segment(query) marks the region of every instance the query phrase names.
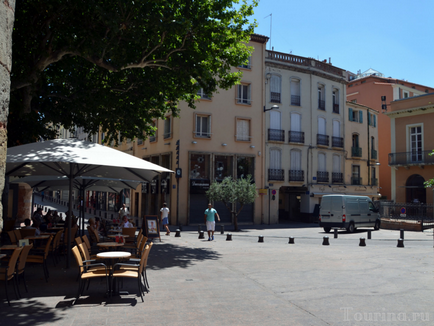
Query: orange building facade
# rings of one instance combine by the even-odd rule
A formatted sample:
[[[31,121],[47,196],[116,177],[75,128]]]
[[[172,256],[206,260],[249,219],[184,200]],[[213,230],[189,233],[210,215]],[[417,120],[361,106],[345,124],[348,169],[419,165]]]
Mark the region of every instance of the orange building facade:
[[[383,77],[382,74],[374,70],[369,70],[351,80],[347,85],[347,101],[360,104],[365,105],[379,112],[378,119],[378,160],[380,164],[379,169],[379,187],[382,198],[392,200],[392,171],[389,165],[388,157],[391,150],[391,120],[385,113],[390,112],[391,102],[398,100],[426,94],[434,92],[434,88],[429,87],[397,79]]]
[[[424,182],[434,177],[434,156],[429,155],[434,148],[434,128],[432,128],[434,121],[434,93],[424,95],[395,101],[391,102],[390,107],[386,115],[390,119],[391,131],[391,151],[389,154],[389,165],[391,168],[391,197],[395,202],[402,203],[410,202],[433,204],[433,195],[432,188],[424,188]]]

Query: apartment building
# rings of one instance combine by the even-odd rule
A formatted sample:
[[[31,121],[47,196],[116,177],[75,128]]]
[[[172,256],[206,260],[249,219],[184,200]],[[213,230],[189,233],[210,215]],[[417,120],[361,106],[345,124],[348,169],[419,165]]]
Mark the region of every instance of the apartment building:
[[[287,220],[313,221],[322,195],[333,193],[338,184],[344,184],[343,171],[345,164],[344,133],[344,117],[346,94],[346,72],[324,61],[271,51],[267,51],[265,62],[265,131],[264,165],[266,169],[265,184],[269,191],[268,221],[272,224]]]
[[[184,103],[179,103],[180,112],[179,117],[166,116],[165,120],[161,119],[152,121],[157,128],[156,134],[148,139],[126,142],[118,148],[172,170],[180,169],[180,175],[164,174],[156,177],[149,183],[143,183],[141,189],[132,192],[130,211],[134,216],[157,215],[164,202],[166,202],[171,212],[169,218],[172,225],[200,224],[204,222],[204,213],[208,202],[205,193],[211,182],[219,181],[228,176],[239,178],[251,174],[259,189],[263,187],[262,175],[263,167],[261,152],[263,115],[262,106],[264,102],[263,75],[267,37],[253,34],[249,43],[254,49],[248,64],[233,68],[243,72],[241,83],[228,90],[221,90],[212,96],[200,90],[196,109],[192,110]],[[254,204],[245,205],[238,218],[238,223],[261,223],[264,197],[258,197]],[[233,223],[229,210],[221,203],[214,203],[223,224]]]
[[[388,155],[388,163],[391,168],[391,199],[398,203],[424,203],[433,204],[433,195],[432,188],[424,188],[424,182],[434,177],[434,156],[429,155],[434,148],[434,128],[432,128],[434,121],[434,93],[400,99],[391,102],[386,115],[390,119],[391,131],[391,149]]]
[[[396,100],[407,98],[434,92],[434,88],[429,87],[390,77],[386,77],[380,72],[373,69],[368,69],[367,71],[357,74],[351,74],[347,86],[347,94],[346,100],[367,106],[375,110],[380,113],[386,113],[390,111],[390,103]],[[388,156],[391,146],[391,120],[387,115],[378,114],[378,137],[379,141],[378,150],[378,160],[381,165],[379,167],[379,177],[382,197],[390,200],[392,197],[392,170],[388,163]]]

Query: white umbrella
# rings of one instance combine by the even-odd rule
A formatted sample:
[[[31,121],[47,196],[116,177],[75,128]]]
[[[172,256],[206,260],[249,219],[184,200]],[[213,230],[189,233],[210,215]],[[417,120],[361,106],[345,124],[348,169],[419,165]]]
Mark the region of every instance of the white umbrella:
[[[115,178],[128,180],[145,181],[151,181],[153,177],[162,172],[166,172],[173,173],[173,171],[109,147],[90,142],[73,139],[56,139],[8,148],[6,164],[6,176],[34,176],[38,175],[43,176],[49,175],[64,176],[68,177],[70,181],[69,188],[69,212],[72,212],[72,195],[73,181],[75,178],[83,176],[101,178]],[[70,231],[68,237],[68,250],[67,267],[69,267],[70,257]]]

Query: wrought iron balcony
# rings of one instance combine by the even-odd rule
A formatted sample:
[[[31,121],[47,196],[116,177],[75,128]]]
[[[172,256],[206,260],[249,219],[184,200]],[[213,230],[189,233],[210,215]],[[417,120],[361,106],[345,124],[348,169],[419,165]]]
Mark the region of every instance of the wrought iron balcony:
[[[369,185],[374,186],[378,186],[378,178],[371,178],[371,184]]]
[[[301,102],[300,100],[300,96],[296,95],[291,95],[291,105],[296,106],[300,106]]]
[[[317,145],[329,146],[329,137],[328,135],[318,134],[317,135]]]
[[[285,137],[284,130],[276,129],[268,129],[268,140],[271,141],[279,141],[283,142],[285,141]]]
[[[289,181],[298,181],[303,182],[304,180],[304,171],[302,170],[289,170]]]
[[[295,143],[299,143],[304,144],[304,132],[294,131],[289,131],[289,142]]]
[[[332,183],[343,183],[343,173],[332,172]]]
[[[434,156],[428,155],[433,152],[430,149],[425,151],[414,151],[410,152],[392,153],[389,154],[389,166],[400,165],[434,165]]]
[[[325,110],[325,101],[323,100],[318,100],[318,109],[323,110]]]
[[[376,160],[378,155],[377,156],[377,151],[373,149],[371,149],[371,156],[370,158],[374,160]]]
[[[351,153],[352,157],[362,157],[362,148],[358,147],[352,147],[351,149]]]
[[[340,110],[339,109],[339,104],[333,103],[333,113],[335,113],[339,114]]]
[[[321,171],[317,171],[317,182],[320,183],[328,183],[329,181],[329,172]]]
[[[273,92],[271,92],[271,98],[270,102],[277,103],[281,103],[281,93]]]
[[[343,148],[344,146],[344,144],[343,137],[332,137],[332,147],[339,148]]]
[[[282,169],[268,169],[268,180],[279,181],[284,181],[284,170]]]
[[[352,177],[351,180],[351,184],[354,185],[362,185],[362,178],[360,177]]]

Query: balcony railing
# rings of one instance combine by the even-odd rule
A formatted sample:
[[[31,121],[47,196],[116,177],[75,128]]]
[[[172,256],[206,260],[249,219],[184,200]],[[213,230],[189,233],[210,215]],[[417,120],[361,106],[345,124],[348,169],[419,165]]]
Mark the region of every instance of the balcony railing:
[[[377,156],[377,151],[373,149],[371,149],[371,159],[376,160],[378,155]]]
[[[332,172],[332,183],[343,183],[343,173]]]
[[[317,182],[326,183],[330,182],[329,181],[329,172],[319,171],[317,171]]]
[[[344,144],[343,139],[342,137],[332,137],[332,147],[338,148],[342,148],[344,147],[343,144]]]
[[[393,166],[394,165],[430,165],[434,164],[434,156],[428,155],[433,151],[428,150],[426,151],[415,151],[411,152],[391,153],[389,155],[389,165]]]
[[[298,181],[303,182],[304,180],[304,171],[302,170],[289,170],[289,181]]]
[[[362,148],[358,147],[352,147],[351,149],[351,153],[352,157],[362,157]]]
[[[362,178],[360,177],[352,177],[351,180],[351,184],[354,185],[362,185]]]
[[[339,114],[339,104],[334,103],[333,106],[333,113],[335,113]]]
[[[268,169],[268,180],[279,181],[284,181],[284,170],[282,169]]]
[[[371,178],[371,184],[369,185],[374,186],[378,186],[378,178]]]
[[[294,131],[289,131],[289,142],[295,143],[299,143],[304,144],[304,132]]]
[[[323,100],[318,100],[318,109],[323,110],[325,110],[325,101]]]
[[[275,92],[271,92],[271,98],[270,102],[276,103],[280,103],[281,101],[281,93]]]
[[[284,142],[285,140],[285,135],[284,130],[276,129],[268,129],[268,140],[271,141],[279,141]]]
[[[318,134],[317,135],[317,145],[329,146],[329,137],[328,135]]]
[[[300,96],[296,95],[291,95],[291,105],[296,106],[300,106],[301,102],[300,100]]]

